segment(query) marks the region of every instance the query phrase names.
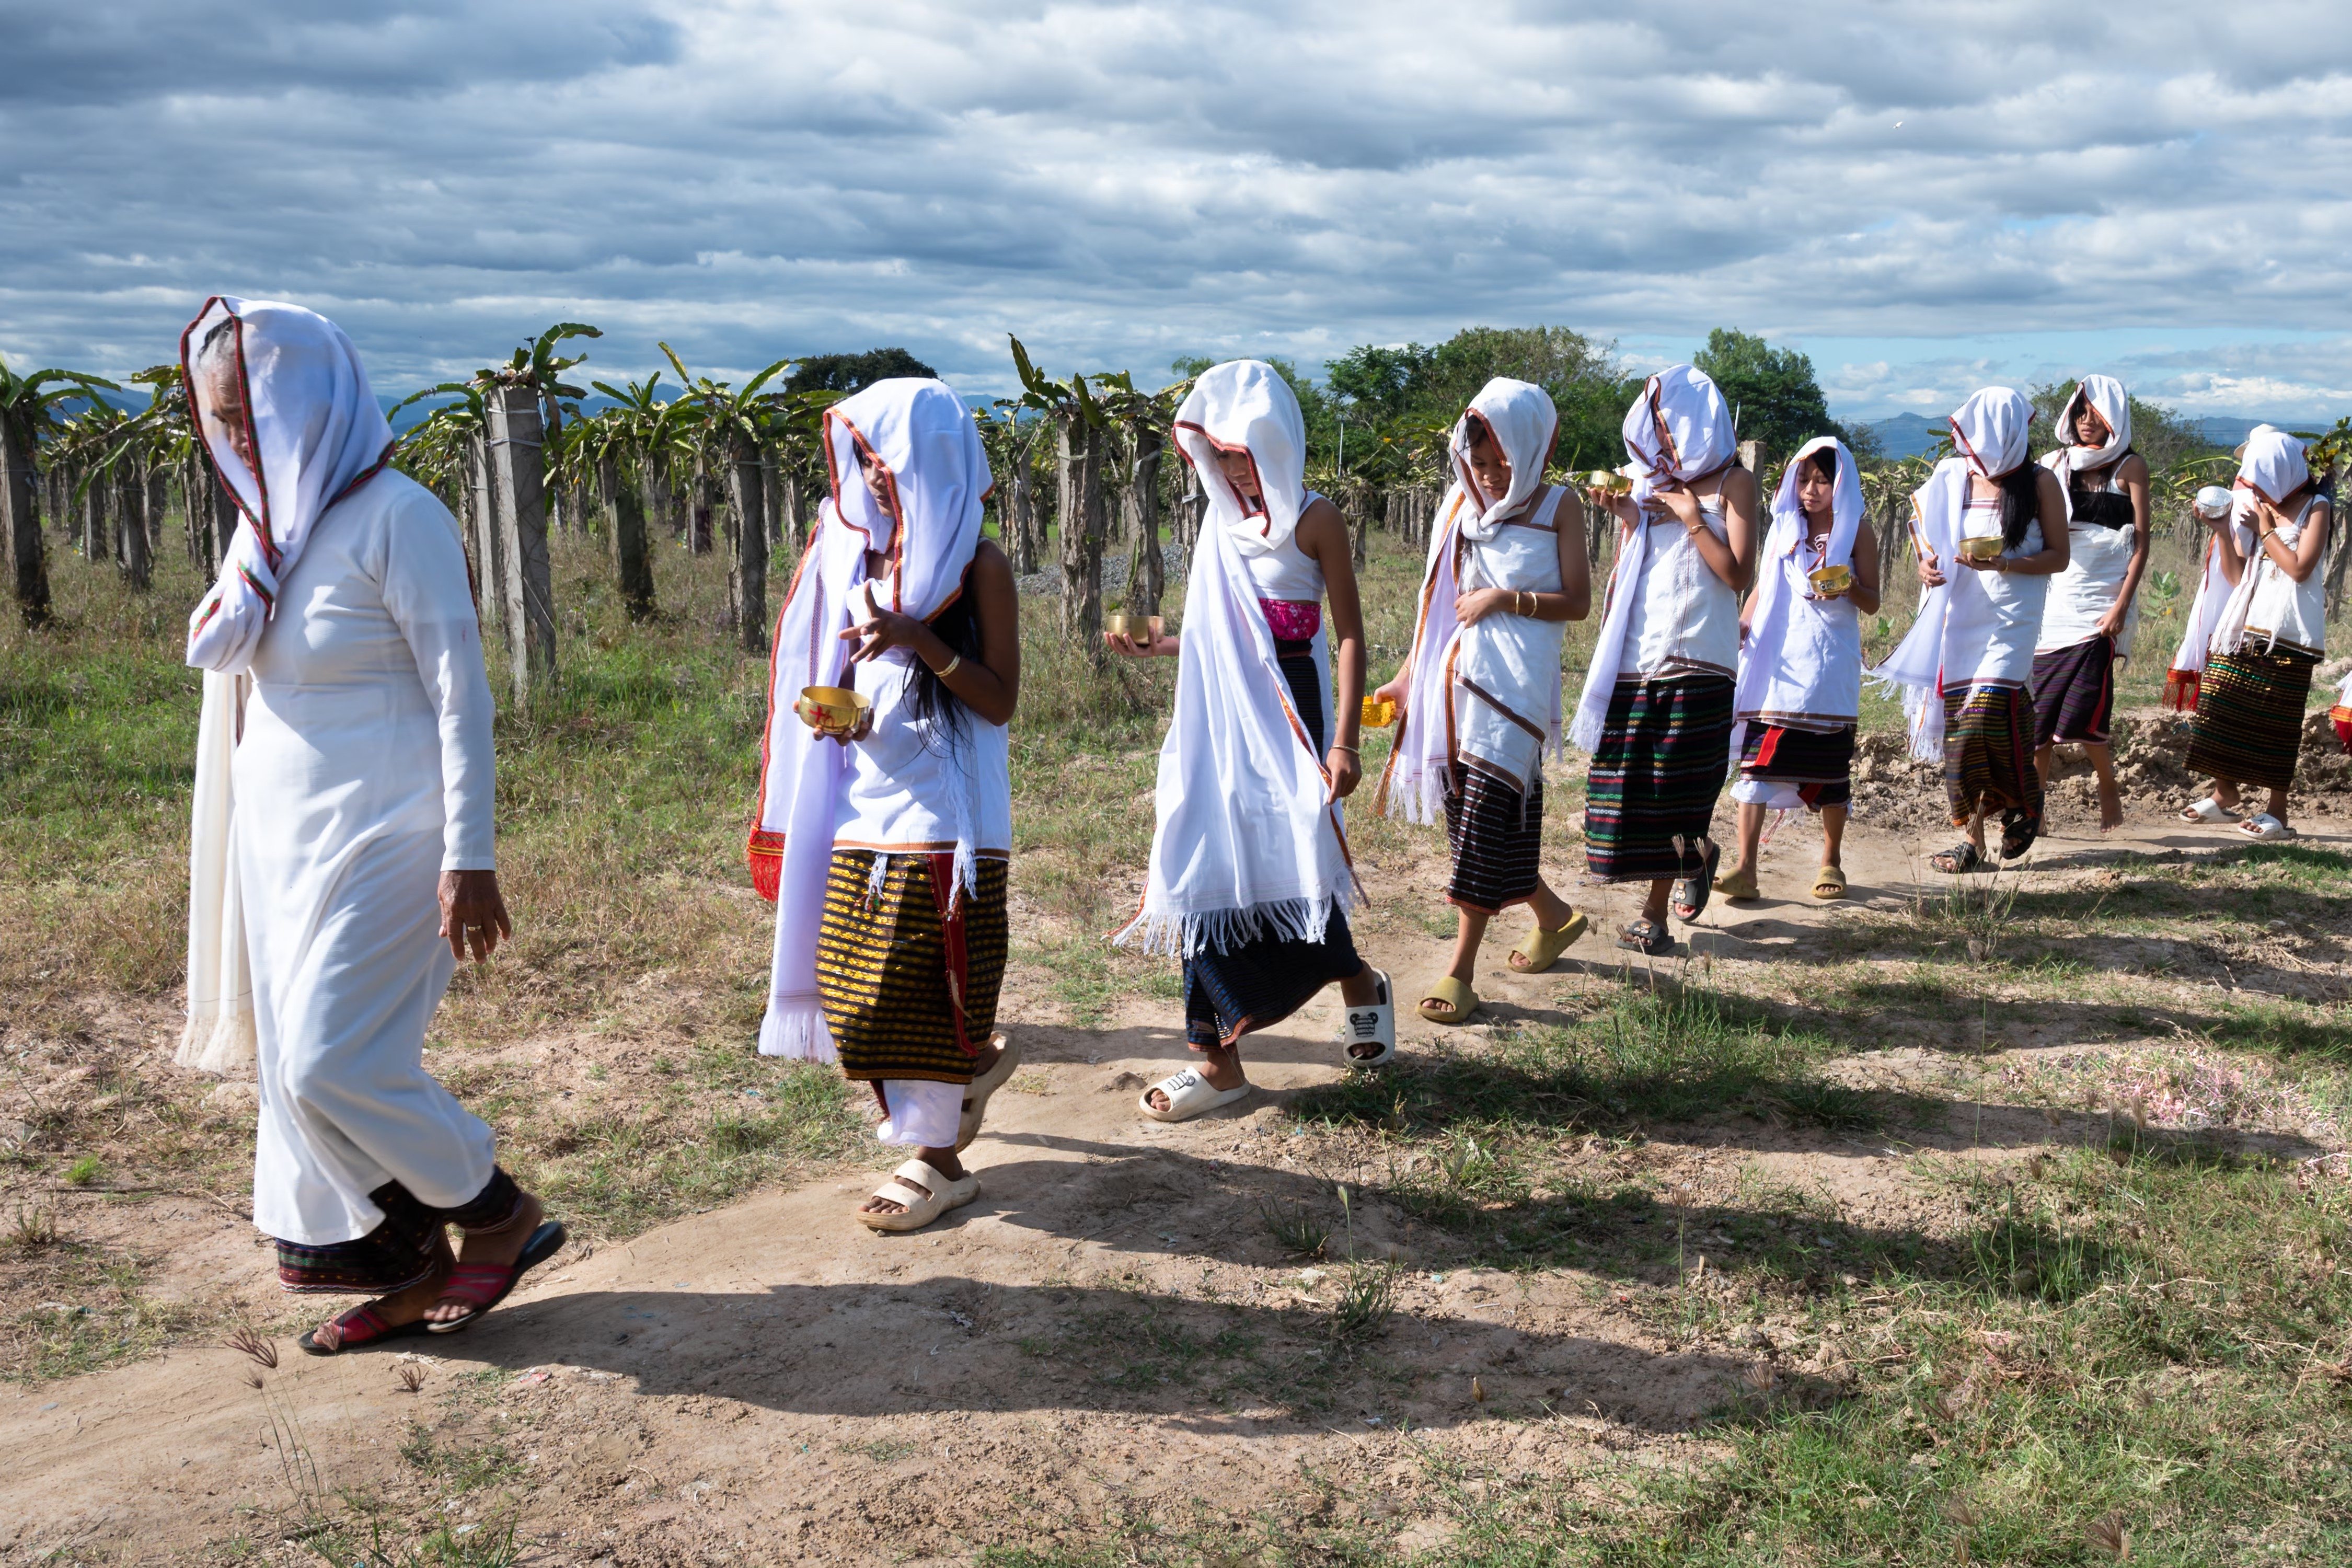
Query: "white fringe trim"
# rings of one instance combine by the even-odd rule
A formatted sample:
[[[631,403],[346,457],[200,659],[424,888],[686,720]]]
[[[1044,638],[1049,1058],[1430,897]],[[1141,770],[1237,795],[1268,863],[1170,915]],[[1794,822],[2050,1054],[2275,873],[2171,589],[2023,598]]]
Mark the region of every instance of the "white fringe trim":
[[[831,1064],[839,1061],[837,1049],[826,1026],[817,998],[813,994],[803,997],[778,998],[772,996],[760,1030],[758,1048],[760,1055]]]
[[[189,1017],[174,1056],[174,1065],[222,1077],[250,1079],[257,1077],[257,1038],[254,1011],[249,995],[222,1005],[225,1010]]]
[[[1207,952],[1226,952],[1269,935],[1279,940],[1319,943],[1325,940],[1332,915],[1349,912],[1358,901],[1351,889],[1316,898],[1270,901],[1248,907],[1186,915],[1148,907],[1113,938],[1113,945],[1139,944],[1143,953],[1187,958]]]

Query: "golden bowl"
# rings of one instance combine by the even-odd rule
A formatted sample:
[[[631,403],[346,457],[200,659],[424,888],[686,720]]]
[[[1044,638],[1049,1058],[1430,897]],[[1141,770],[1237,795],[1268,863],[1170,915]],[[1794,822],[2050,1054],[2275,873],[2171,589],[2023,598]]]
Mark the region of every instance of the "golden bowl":
[[[1622,474],[1605,469],[1591,471],[1584,475],[1582,480],[1583,488],[1612,495],[1630,494],[1633,481]]]
[[[1998,535],[1977,535],[1965,537],[1959,542],[1958,552],[1963,558],[1976,562],[1989,562],[2001,555],[2005,548],[2002,537]]]
[[[1158,641],[1162,633],[1164,622],[1161,616],[1126,613],[1108,613],[1103,616],[1103,628],[1106,635],[1111,637],[1124,637],[1139,647],[1148,647]]]
[[[1361,702],[1361,726],[1367,729],[1384,729],[1395,722],[1397,714],[1396,704],[1392,701],[1366,696]]]
[[[822,686],[805,687],[793,709],[798,716],[819,734],[845,735],[855,731],[863,714],[871,708],[871,699],[850,689]]]
[[[1852,586],[1853,575],[1850,567],[1843,564],[1833,564],[1818,569],[1809,574],[1809,578],[1816,594],[1825,596],[1844,593]]]

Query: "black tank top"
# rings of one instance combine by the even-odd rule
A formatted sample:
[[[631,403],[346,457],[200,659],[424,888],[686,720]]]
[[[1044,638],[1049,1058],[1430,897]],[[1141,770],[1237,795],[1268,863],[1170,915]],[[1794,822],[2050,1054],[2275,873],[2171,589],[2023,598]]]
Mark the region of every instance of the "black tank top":
[[[2135,509],[2127,492],[2109,488],[2121,461],[2133,454],[2129,447],[2111,465],[2100,472],[2099,489],[2084,489],[2078,475],[2070,478],[2072,521],[2075,526],[2099,526],[2120,530],[2135,526]]]

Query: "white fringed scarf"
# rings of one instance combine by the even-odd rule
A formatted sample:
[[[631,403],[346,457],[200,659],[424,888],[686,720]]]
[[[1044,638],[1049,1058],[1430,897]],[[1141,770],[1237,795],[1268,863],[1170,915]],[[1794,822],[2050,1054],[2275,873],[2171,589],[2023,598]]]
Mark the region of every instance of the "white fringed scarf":
[[[1663,480],[1688,483],[1727,465],[1737,456],[1737,436],[1728,406],[1712,379],[1688,363],[1675,365],[1651,377],[1624,416],[1622,434],[1635,474],[1631,498],[1638,510],[1657,494]],[[1626,634],[1647,561],[1649,531],[1645,520],[1621,526],[1619,549],[1606,589],[1601,626],[1569,738],[1585,752],[1596,751],[1601,740],[1607,711],[1623,662]]]
[[[1958,451],[1939,463],[1915,496],[1915,542],[1922,560],[1932,559],[1944,570],[1945,584],[1924,591],[1911,629],[1873,677],[1903,687],[1912,754],[1921,760],[1940,764],[1943,759],[1945,678],[1968,679],[1983,660],[1997,628],[1997,610],[1979,573],[1956,563],[1973,474],[1997,479],[2027,460],[2032,404],[2012,389],[1995,386],[1973,393],[1949,418]]]
[[[257,1054],[253,994],[233,845],[235,824],[232,773],[247,668],[272,614],[279,584],[326,512],[385,467],[396,444],[352,342],[332,321],[298,305],[214,296],[182,334],[182,366],[194,423],[243,517],[224,555],[220,575],[191,614],[184,661],[205,671],[192,810],[186,1025],[174,1058],[179,1065],[221,1075],[252,1076]],[[229,355],[243,391],[247,442],[261,464],[257,475],[227,439],[213,437],[196,406],[202,389],[194,362],[215,331],[226,331]]]
[[[1457,475],[1440,505],[1425,568],[1411,657],[1412,666],[1404,713],[1374,807],[1417,823],[1440,822],[1462,736],[1454,704],[1458,658],[1475,642],[1504,643],[1518,630],[1493,615],[1469,627],[1461,626],[1455,612],[1463,541],[1483,542],[1531,504],[1544,485],[1543,473],[1558,430],[1557,408],[1542,387],[1507,378],[1495,378],[1474,398],[1456,425],[1449,445]],[[1559,748],[1560,735],[1559,645],[1561,627],[1551,624],[1548,702],[1543,698],[1544,674],[1528,658],[1508,658],[1517,648],[1496,647],[1514,666],[1528,666],[1513,689],[1530,699],[1539,722],[1548,720],[1546,738],[1535,750],[1538,768],[1544,750]],[[1510,465],[1512,478],[1507,494],[1490,500],[1479,488],[1468,464],[1474,419],[1484,423]],[[1518,758],[1485,760],[1519,774]]]
[[[2095,374],[2084,377],[2059,415],[2057,429],[2062,440],[2071,443],[2079,412],[2087,403],[2109,427],[2109,438],[2096,448],[2064,443],[2041,459],[2058,479],[2070,528],[2070,561],[2065,570],[2052,578],[2037,649],[2042,651],[2074,647],[2097,635],[2097,625],[2114,606],[2135,552],[2137,530],[2094,526],[2073,531],[2074,475],[2111,469],[2129,452],[2131,433],[2130,401],[2125,386],[2113,376]],[[2114,644],[2116,658],[2128,658],[2136,634],[2141,604],[2136,595]]]
[[[793,709],[804,686],[845,686],[850,644],[840,635],[863,615],[868,550],[887,558],[886,572],[871,581],[877,605],[929,621],[959,593],[978,543],[990,473],[974,419],[954,391],[935,379],[898,378],[877,383],[828,408],[823,427],[831,489],[779,616],[772,656],[769,718],[758,814],[748,848],[754,886],[779,905],[769,1000],[759,1035],[761,1054],[831,1062],[838,1057],[818,1004],[815,952],[848,757],[847,748],[811,730]],[[951,899],[975,887],[974,803],[958,798],[941,815],[957,823]],[[878,506],[862,479],[856,453],[862,447],[890,470],[896,509]]]
[[[1738,722],[1730,750],[1736,767],[1748,722],[1780,723],[1792,719],[1851,724],[1858,720],[1860,690],[1859,625],[1842,641],[1838,655],[1825,652],[1823,637],[1791,637],[1796,616],[1814,599],[1810,573],[1828,566],[1851,566],[1864,505],[1854,458],[1841,440],[1820,437],[1800,448],[1785,468],[1772,503],[1771,521],[1760,552],[1759,571],[1742,652],[1734,703]],[[1813,454],[1826,449],[1833,453],[1838,467],[1832,501],[1832,521],[1823,553],[1817,562],[1806,556],[1811,526],[1798,498],[1801,468]],[[1840,600],[1848,620],[1854,618],[1852,604]],[[1852,643],[1852,658],[1843,657],[1843,642]]]
[[[2264,425],[2250,434],[2233,488],[2243,494],[2241,506],[2233,510],[2233,523],[2242,518],[2257,545],[2247,557],[2238,581],[2215,620],[2208,643],[2208,655],[2230,655],[2252,645],[2246,627],[2261,579],[2280,570],[2258,545],[2259,534],[2251,522],[2257,500],[2276,508],[2310,479],[2305,445],[2284,432]],[[2268,652],[2276,640],[2274,630],[2263,650]]]
[[[2188,608],[2182,638],[2169,667],[2162,703],[2175,712],[2195,712],[2212,635],[2233,591],[2223,566],[2219,536],[2209,538],[2198,585]],[[2194,500],[2198,509],[2209,516],[2224,508],[2229,511],[2228,527],[2242,558],[2252,547],[2252,535],[2246,522],[2252,504],[2251,492],[2208,486],[2200,489]]]
[[[1265,363],[1237,360],[1202,373],[1176,415],[1175,440],[1210,500],[1188,576],[1173,716],[1160,754],[1154,835],[1146,890],[1137,915],[1113,940],[1175,956],[1228,951],[1264,935],[1319,943],[1334,913],[1346,914],[1363,896],[1348,860],[1339,807],[1329,798],[1329,777],[1313,739],[1295,710],[1244,552],[1271,551],[1289,542],[1304,506],[1304,421],[1289,385]],[[1248,505],[1223,476],[1219,453],[1247,453],[1260,481],[1263,505]]]

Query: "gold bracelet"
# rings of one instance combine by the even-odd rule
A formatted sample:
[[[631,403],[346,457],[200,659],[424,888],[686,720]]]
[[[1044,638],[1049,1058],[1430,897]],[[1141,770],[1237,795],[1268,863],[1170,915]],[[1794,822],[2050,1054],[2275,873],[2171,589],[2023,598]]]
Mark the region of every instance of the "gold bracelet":
[[[1360,756],[1360,747],[1334,743],[1329,749],[1344,751],[1355,755]]]
[[[943,680],[961,666],[962,658],[959,652],[952,657],[950,663],[935,672],[937,678]]]
[[[1515,609],[1524,617],[1531,616],[1533,613],[1532,607],[1525,608],[1519,607],[1522,602],[1533,598],[1524,591],[1515,591]]]

